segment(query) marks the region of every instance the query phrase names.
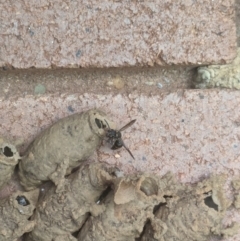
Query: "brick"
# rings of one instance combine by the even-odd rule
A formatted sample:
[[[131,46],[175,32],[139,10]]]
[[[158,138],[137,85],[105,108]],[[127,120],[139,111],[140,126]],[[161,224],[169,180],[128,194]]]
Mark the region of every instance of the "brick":
[[[240,92],[212,90],[189,90],[168,94],[162,94],[158,96],[147,97],[142,95],[132,94],[127,96],[121,95],[100,95],[92,94],[76,95],[63,95],[27,96],[23,98],[11,98],[7,100],[1,99],[0,104],[1,119],[0,126],[0,134],[11,140],[16,140],[24,143],[21,149],[21,153],[31,140],[46,127],[61,118],[76,112],[80,112],[95,107],[101,108],[108,113],[120,128],[132,119],[137,119],[136,123],[122,134],[125,142],[135,156],[136,161],[132,160],[130,155],[123,149],[114,152],[107,147],[101,147],[99,151],[100,155],[100,161],[110,162],[120,166],[125,172],[140,171],[148,170],[162,175],[171,170],[184,182],[194,181],[213,172],[225,172],[232,175],[239,175],[240,168],[239,164],[240,158],[240,114],[239,110],[240,102]]]
[[[40,68],[63,67],[108,67],[157,65],[213,64],[229,62],[236,55],[236,29],[234,21],[234,0],[206,1],[173,1],[168,0],[160,1],[93,1],[61,1],[53,2],[48,0],[38,1],[28,1],[20,0],[16,2],[6,1],[0,1],[1,14],[0,19],[0,66],[12,66],[16,68],[28,68],[33,67]]]

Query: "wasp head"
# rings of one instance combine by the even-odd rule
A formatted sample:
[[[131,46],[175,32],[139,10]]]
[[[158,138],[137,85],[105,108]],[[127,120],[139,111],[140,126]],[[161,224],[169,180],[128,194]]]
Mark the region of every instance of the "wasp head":
[[[127,128],[133,124],[136,120],[133,120],[119,130],[118,131],[113,129],[107,128],[106,129],[106,134],[107,142],[111,144],[111,149],[114,150],[118,149],[122,147],[124,147],[129,153],[132,157],[134,160],[134,158],[130,150],[127,148],[122,139],[122,136],[121,131],[125,130]]]

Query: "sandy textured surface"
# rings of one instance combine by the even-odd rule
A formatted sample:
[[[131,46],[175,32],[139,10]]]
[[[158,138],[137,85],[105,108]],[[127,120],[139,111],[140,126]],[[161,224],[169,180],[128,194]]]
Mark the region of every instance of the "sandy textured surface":
[[[0,43],[1,47],[0,56],[0,66],[12,66],[16,68],[28,68],[33,67],[40,68],[63,67],[111,67],[152,65],[156,63],[160,65],[184,64],[196,64],[223,63],[230,60],[235,56],[236,40],[236,31],[234,19],[234,0],[209,1],[205,0],[200,2],[191,0],[180,2],[166,0],[149,2],[139,1],[130,2],[126,0],[110,2],[106,1],[100,2],[95,0],[87,1],[60,1],[53,3],[48,0],[38,2],[21,0],[16,3],[0,1],[1,17],[1,26]]]

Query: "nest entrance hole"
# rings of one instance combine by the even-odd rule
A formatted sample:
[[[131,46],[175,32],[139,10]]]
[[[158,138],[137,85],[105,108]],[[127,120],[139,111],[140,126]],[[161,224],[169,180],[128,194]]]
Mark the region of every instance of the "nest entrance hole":
[[[16,199],[19,205],[26,206],[30,204],[26,197],[24,196],[17,196],[17,198]]]
[[[209,196],[205,198],[204,201],[205,205],[206,205],[211,208],[216,209],[214,210],[218,211],[218,205],[215,203],[214,202],[212,198],[212,196]]]
[[[12,157],[13,155],[13,153],[10,147],[6,146],[3,148],[3,154],[7,157]]]

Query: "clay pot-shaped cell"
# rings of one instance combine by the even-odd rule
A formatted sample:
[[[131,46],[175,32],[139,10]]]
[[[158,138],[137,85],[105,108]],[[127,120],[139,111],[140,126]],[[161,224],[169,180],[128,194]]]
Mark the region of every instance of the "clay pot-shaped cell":
[[[29,219],[32,215],[37,203],[39,192],[39,190],[34,190],[30,192],[20,192],[20,191],[13,193],[10,197],[0,200],[0,241],[15,241],[25,233],[32,231],[35,225],[35,221],[29,221]]]
[[[15,166],[17,165],[20,158],[19,154],[16,149],[16,147],[4,140],[0,138],[0,188],[9,181],[14,171]]]
[[[164,201],[164,198],[158,195],[158,189],[157,182],[152,178],[148,176],[133,176],[120,179],[119,183],[115,183],[114,189],[107,195],[103,202],[106,207],[105,211],[96,217],[91,216],[80,231],[78,238],[79,241],[90,241],[94,240],[103,241],[133,241],[141,235],[144,226],[148,219],[153,217],[153,210],[155,205]]]
[[[105,136],[106,128],[115,128],[115,126],[102,111],[95,109],[90,110],[82,113],[69,116],[60,120],[44,131],[35,139],[29,147],[26,153],[19,164],[19,174],[21,183],[25,188],[26,190],[30,190],[40,185],[45,181],[49,180],[53,181],[55,185],[58,185],[65,175],[70,174],[73,168],[79,166],[82,161],[87,159],[98,147]]]
[[[104,205],[98,205],[97,202],[101,195],[111,182],[112,177],[104,166],[98,163],[89,164],[84,164],[74,173],[68,177],[65,181],[61,192],[56,193],[56,187],[52,186],[40,200],[37,208],[32,220],[36,220],[37,225],[32,232],[27,235],[25,241],[46,241],[59,240],[58,236],[64,237],[65,241],[73,240],[73,236],[71,234],[79,230],[89,216],[90,212],[94,217],[104,210]]]

